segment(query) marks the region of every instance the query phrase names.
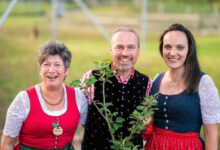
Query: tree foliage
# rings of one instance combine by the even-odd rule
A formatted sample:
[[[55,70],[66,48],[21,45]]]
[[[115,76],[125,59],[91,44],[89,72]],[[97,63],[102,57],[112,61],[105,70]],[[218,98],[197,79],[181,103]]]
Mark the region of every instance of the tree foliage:
[[[130,128],[127,130],[131,133],[126,137],[122,137],[118,139],[115,138],[115,133],[118,129],[122,127],[122,123],[126,120],[118,115],[118,112],[113,112],[109,109],[112,105],[113,106],[111,102],[106,102],[105,90],[105,86],[106,82],[112,83],[109,79],[111,77],[115,75],[115,69],[109,68],[109,63],[108,59],[103,61],[94,63],[96,64],[95,70],[98,70],[99,73],[97,73],[98,79],[96,79],[93,75],[91,76],[86,80],[82,83],[78,80],[76,80],[72,81],[71,86],[74,87],[78,87],[84,91],[86,95],[91,97],[91,92],[87,89],[89,88],[91,84],[93,84],[98,81],[102,82],[102,101],[98,102],[95,100],[91,101],[101,115],[105,120],[108,126],[108,129],[111,136],[111,140],[110,141],[112,144],[111,148],[117,150],[135,150],[139,149],[133,144],[131,140],[133,139],[135,134],[141,134],[142,132],[145,128],[143,121],[148,119],[153,113],[153,111],[157,109],[154,107],[157,103],[154,96],[145,97],[142,103],[138,106],[136,108],[132,113],[129,118],[130,120],[129,125],[130,123]]]

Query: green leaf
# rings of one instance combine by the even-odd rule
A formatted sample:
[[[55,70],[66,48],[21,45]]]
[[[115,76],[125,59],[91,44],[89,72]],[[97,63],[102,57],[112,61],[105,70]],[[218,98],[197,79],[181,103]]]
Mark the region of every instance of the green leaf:
[[[85,79],[85,83],[87,87],[93,84],[96,84],[94,83],[98,80],[93,76],[90,76],[86,81]]]
[[[109,142],[113,143],[114,144],[110,147],[113,149],[117,150],[121,150],[121,148],[122,144],[120,143],[122,143],[121,140],[113,140]]]
[[[53,128],[57,128],[58,126],[58,124],[56,123],[52,123]]]
[[[79,80],[75,80],[71,82],[70,85],[72,87],[80,87],[81,83],[81,81]]]
[[[125,121],[125,119],[121,117],[116,117],[115,122],[120,123],[121,123]]]

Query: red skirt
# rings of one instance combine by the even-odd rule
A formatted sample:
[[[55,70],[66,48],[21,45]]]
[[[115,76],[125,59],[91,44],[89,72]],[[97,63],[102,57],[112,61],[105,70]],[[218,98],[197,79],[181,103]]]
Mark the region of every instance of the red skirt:
[[[182,133],[174,132],[172,131],[159,128],[155,128],[151,125],[149,125],[143,137],[146,142],[146,143],[144,147],[145,150],[201,150],[203,149],[202,144],[199,137],[199,133],[194,132]]]

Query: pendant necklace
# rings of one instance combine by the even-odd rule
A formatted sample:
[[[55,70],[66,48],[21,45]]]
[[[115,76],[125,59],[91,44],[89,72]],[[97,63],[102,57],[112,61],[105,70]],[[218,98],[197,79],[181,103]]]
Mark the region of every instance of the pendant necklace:
[[[43,99],[48,105],[55,106],[60,104],[63,100],[64,95],[64,91],[63,89],[62,94],[60,100],[56,103],[52,103],[47,100],[44,96],[42,91],[40,87],[40,91]]]
[[[56,123],[52,123],[53,129],[53,133],[55,136],[59,136],[63,134],[63,130],[61,126],[59,124],[59,119],[60,118],[56,117]]]
[[[56,117],[56,123],[53,122],[52,125],[53,129],[52,132],[55,136],[59,136],[63,134],[63,130],[59,123],[59,119],[60,118]],[[63,101],[64,97],[64,90],[62,91],[62,95],[60,99],[57,103],[50,103],[44,96],[42,92],[41,87],[40,90],[43,100],[49,105],[54,106],[58,105]]]

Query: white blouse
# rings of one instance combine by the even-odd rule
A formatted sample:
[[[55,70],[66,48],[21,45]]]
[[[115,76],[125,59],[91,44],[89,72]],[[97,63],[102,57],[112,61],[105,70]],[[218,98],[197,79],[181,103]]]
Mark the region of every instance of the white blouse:
[[[26,91],[20,91],[10,105],[7,112],[5,125],[3,131],[4,135],[7,135],[11,137],[15,137],[18,136],[21,129],[23,123],[26,119],[30,111],[30,102],[29,97]],[[84,125],[87,117],[88,107],[88,103],[86,98],[82,91],[77,88],[75,88],[75,94],[77,106],[80,114],[80,118],[79,123],[83,125]],[[43,99],[41,94],[39,85],[36,85],[35,88],[42,108],[45,113],[51,116],[57,116],[61,115],[65,113],[67,109],[67,93],[66,88],[63,84],[64,90],[64,107],[62,110],[56,111],[52,111],[48,110]]]
[[[201,113],[202,115],[203,124],[213,124],[220,123],[220,101],[218,91],[212,79],[209,75],[205,74],[206,75],[203,75],[200,81],[199,87],[198,90],[200,98]]]

